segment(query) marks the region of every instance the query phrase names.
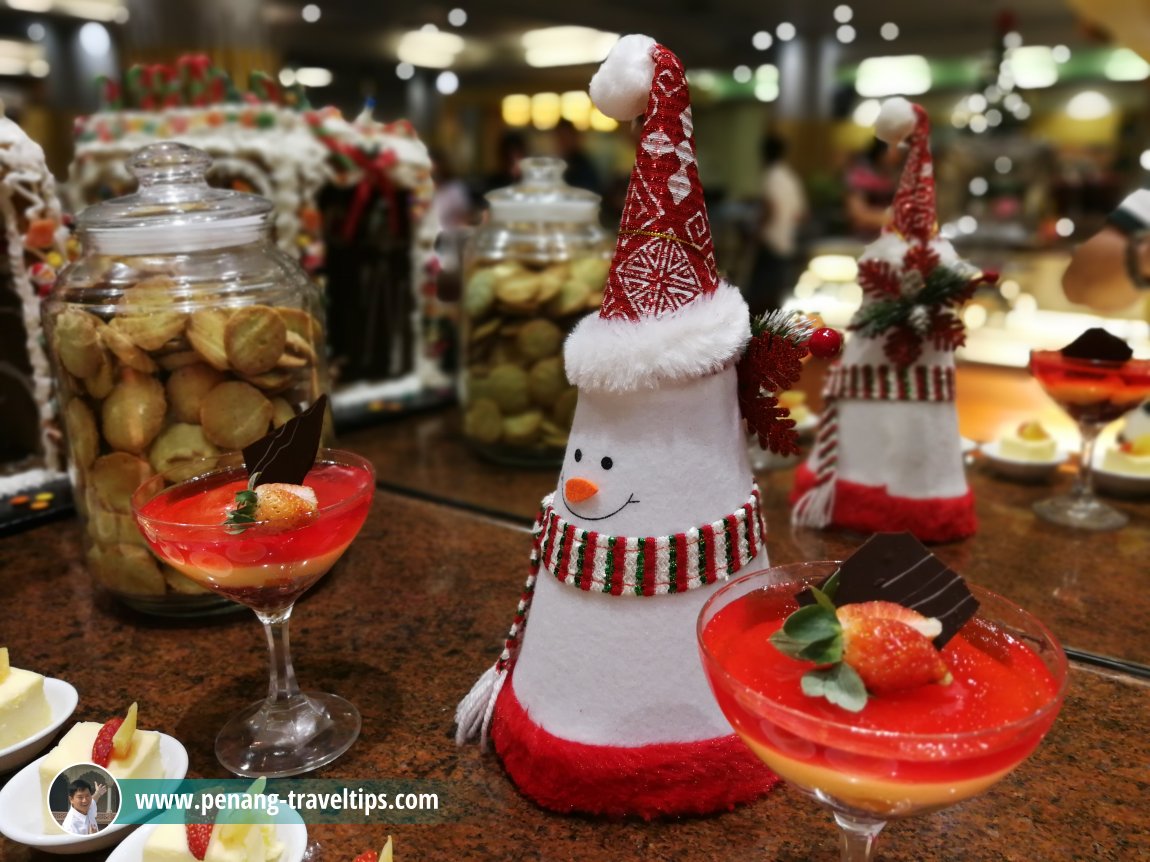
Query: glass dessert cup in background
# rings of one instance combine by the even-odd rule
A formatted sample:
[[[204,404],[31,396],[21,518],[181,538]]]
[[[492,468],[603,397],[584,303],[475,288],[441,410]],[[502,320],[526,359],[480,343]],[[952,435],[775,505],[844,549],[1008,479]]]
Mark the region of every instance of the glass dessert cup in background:
[[[289,648],[288,626],[295,601],[327,572],[355,538],[367,517],[374,491],[374,469],[368,461],[345,451],[321,449],[304,483],[316,489],[319,511],[304,523],[285,528],[259,521],[238,532],[223,523],[225,509],[233,506],[235,492],[246,488],[248,479],[239,452],[206,459],[152,477],[133,494],[132,503],[137,522],[150,548],[164,561],[198,583],[252,609],[263,624],[270,653],[269,696],[231,717],[216,737],[216,755],[223,766],[237,775],[279,777],[308,772],[333,761],[351,746],[359,735],[362,720],[356,707],[335,694],[301,692],[295,676]]]
[[[1058,351],[1036,351],[1031,352],[1029,370],[1052,399],[1077,422],[1081,439],[1079,467],[1074,486],[1068,494],[1040,501],[1034,504],[1034,510],[1041,519],[1060,525],[1090,530],[1111,530],[1121,528],[1129,521],[1125,514],[1098,500],[1093,492],[1093,466],[1095,443],[1099,432],[1109,423],[1116,420],[1150,396],[1150,360],[1109,361],[1066,358]]]
[[[901,698],[895,711],[907,717],[904,725],[915,728],[916,719],[960,728],[952,732],[875,726],[867,711],[856,714],[800,693],[798,679],[812,665],[781,656],[779,662],[755,662],[755,681],[748,681],[744,664],[750,655],[738,648],[750,642],[758,649],[775,650],[766,638],[798,606],[793,596],[807,585],[819,582],[839,568],[836,562],[814,562],[781,566],[748,574],[725,585],[710,598],[700,613],[697,631],[704,668],[722,711],[745,743],[781,778],[830,809],[840,829],[843,862],[872,860],[878,835],[888,821],[938,810],[982,793],[1025,760],[1050,728],[1060,708],[1066,688],[1067,660],[1060,645],[1038,619],[999,596],[971,585],[980,605],[980,632],[992,632],[990,650],[1002,650],[994,666],[1011,657],[1023,662],[1001,679],[1035,681],[1035,697],[1020,717],[976,729],[962,729],[940,704],[938,686],[931,686],[918,707],[914,696]]]

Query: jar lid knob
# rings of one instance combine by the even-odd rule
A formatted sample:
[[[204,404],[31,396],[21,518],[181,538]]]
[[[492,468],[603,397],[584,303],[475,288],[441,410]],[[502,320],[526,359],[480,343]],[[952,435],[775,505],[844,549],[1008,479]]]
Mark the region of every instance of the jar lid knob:
[[[128,168],[138,180],[141,189],[157,185],[173,184],[207,186],[206,174],[213,162],[209,154],[197,148],[173,141],[164,141],[140,148],[128,158]]]

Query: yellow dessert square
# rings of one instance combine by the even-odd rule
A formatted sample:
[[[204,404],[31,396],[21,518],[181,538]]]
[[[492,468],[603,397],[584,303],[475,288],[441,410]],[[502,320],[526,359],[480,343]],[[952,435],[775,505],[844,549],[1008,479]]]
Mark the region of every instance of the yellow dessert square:
[[[50,708],[44,692],[44,677],[37,673],[17,668],[10,668],[0,681],[0,749],[6,748],[29,738],[46,728],[51,723]]]
[[[40,763],[41,806],[45,832],[55,834],[60,829],[47,805],[48,792],[52,782],[60,771],[77,764],[92,762],[92,748],[102,724],[95,722],[82,722],[73,726],[56,747],[51,750]],[[160,752],[160,736],[157,732],[136,730],[132,738],[132,746],[126,758],[113,758],[106,769],[115,779],[156,779],[165,777]]]

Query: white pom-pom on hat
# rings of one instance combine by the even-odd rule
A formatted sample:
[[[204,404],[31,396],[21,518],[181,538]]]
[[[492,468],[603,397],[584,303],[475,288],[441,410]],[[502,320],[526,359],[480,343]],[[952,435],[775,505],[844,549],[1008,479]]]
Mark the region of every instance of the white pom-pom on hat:
[[[914,130],[918,120],[917,113],[913,104],[904,98],[896,97],[888,100],[883,104],[875,124],[875,136],[891,146],[897,145],[910,136]]]
[[[628,122],[646,111],[654,76],[655,63],[650,51],[657,43],[649,36],[631,34],[620,38],[591,80],[589,88],[591,98],[596,107],[604,114],[620,122]]]

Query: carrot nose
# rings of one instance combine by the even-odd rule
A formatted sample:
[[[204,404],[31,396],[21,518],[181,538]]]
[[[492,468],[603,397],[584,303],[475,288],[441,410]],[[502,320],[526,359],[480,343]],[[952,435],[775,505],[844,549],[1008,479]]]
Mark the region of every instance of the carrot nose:
[[[595,495],[598,491],[598,486],[592,481],[579,477],[575,477],[566,481],[565,486],[565,495],[568,500],[574,502],[581,502]]]

